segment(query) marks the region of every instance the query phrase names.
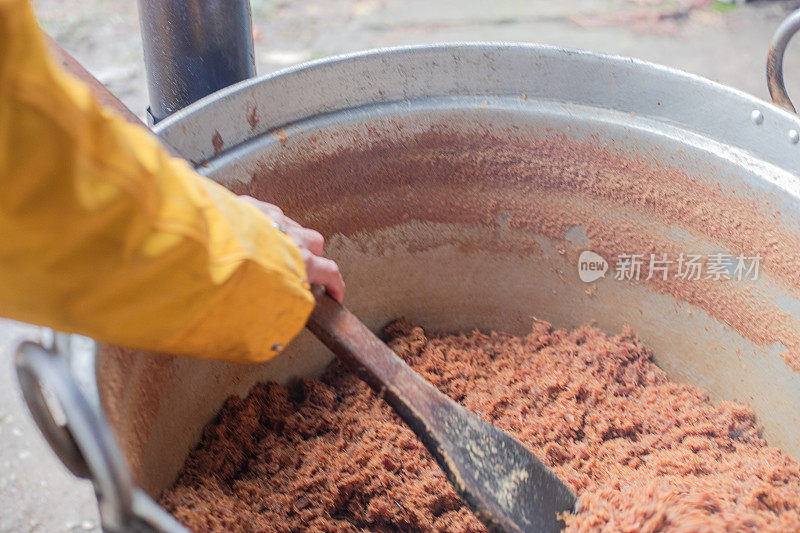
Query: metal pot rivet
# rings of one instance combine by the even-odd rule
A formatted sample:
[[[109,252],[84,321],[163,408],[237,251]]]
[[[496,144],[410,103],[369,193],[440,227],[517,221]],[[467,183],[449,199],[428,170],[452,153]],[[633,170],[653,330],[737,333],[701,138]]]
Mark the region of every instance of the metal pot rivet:
[[[753,110],[751,113],[751,119],[753,123],[757,125],[761,125],[764,121],[764,117],[761,111],[757,110]]]
[[[788,136],[789,140],[792,144],[797,144],[800,140],[800,134],[797,130],[791,129],[793,130],[789,130]]]
[[[272,350],[276,352],[277,352],[281,351],[282,347],[281,343],[276,343],[272,346]]]

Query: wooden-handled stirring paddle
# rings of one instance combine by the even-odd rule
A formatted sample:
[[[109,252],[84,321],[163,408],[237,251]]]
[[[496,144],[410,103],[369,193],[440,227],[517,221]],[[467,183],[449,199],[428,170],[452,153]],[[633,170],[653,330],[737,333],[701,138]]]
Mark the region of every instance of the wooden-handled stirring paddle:
[[[564,527],[558,515],[573,509],[576,499],[575,493],[518,440],[469,411],[442,393],[413,370],[354,315],[324,292],[323,288],[315,286],[313,290],[317,303],[307,325],[308,329],[385,399],[417,435],[439,464],[456,490],[477,516],[493,532],[544,532],[559,531]]]
[[[308,328],[339,357],[351,365],[365,381],[383,396],[418,436],[440,465],[458,493],[490,530],[501,532],[540,532],[559,531],[563,525],[558,518],[559,513],[573,509],[576,496],[562,481],[517,440],[460,406],[418,375],[343,306],[325,294],[323,288],[315,287],[316,307],[308,323]],[[50,38],[49,43],[56,60],[67,70],[87,83],[103,104],[120,112],[130,122],[144,126],[135,115],[54,41]],[[174,155],[178,155],[170,146],[164,145]]]

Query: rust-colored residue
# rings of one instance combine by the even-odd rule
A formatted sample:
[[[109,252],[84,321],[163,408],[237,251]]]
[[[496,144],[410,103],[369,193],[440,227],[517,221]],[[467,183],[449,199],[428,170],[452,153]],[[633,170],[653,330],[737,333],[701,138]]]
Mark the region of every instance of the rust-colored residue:
[[[216,129],[211,140],[214,150],[214,155],[217,156],[220,154],[224,145],[224,142],[219,132]]]
[[[287,141],[289,137],[285,130],[282,128],[277,128],[271,132],[279,141],[282,145],[283,144]]]
[[[291,217],[329,237],[338,233],[357,240],[376,230],[387,231],[407,221],[474,225],[498,237],[478,243],[467,239],[461,246],[531,256],[539,249],[532,235],[543,235],[562,242],[567,231],[579,225],[585,228],[591,249],[610,259],[621,253],[690,253],[683,236],[709,242],[732,253],[761,254],[762,277],[767,275],[776,292],[762,295],[755,286],[706,281],[644,280],[639,284],[699,308],[759,346],[786,346],[783,356],[788,366],[800,372],[800,327],[790,308],[782,308],[775,294],[794,300],[800,296],[800,221],[778,207],[779,195],[768,190],[729,189],[729,177],[712,169],[702,175],[687,175],[685,153],[630,153],[630,149],[602,140],[578,141],[554,130],[524,130],[502,137],[494,130],[469,129],[470,124],[436,125],[423,132],[407,133],[389,120],[358,140],[350,130],[287,136],[284,131],[274,133],[283,141],[280,150],[264,154],[251,182],[230,181],[233,190],[279,204]],[[137,456],[137,450],[148,450],[155,403],[165,391],[145,379],[130,351],[102,362],[103,397],[110,419],[137,474],[139,461],[148,469],[159,468],[162,462]],[[141,416],[129,417],[131,400],[141,394],[154,399]],[[430,247],[451,243],[456,232],[443,237],[426,233],[419,241]],[[532,236],[528,243],[502,237],[507,227]],[[172,369],[169,359],[151,354],[162,366],[148,368],[153,375]],[[571,248],[564,255],[576,265]],[[381,242],[375,242],[375,254],[381,254]],[[337,143],[348,148],[328,148]]]
[[[382,130],[376,130],[373,139],[327,154],[313,155],[314,146],[332,142],[322,134],[311,135],[298,144],[290,137],[277,159],[264,163],[249,183],[233,183],[234,190],[277,203],[290,215],[328,236],[337,233],[349,236],[392,226],[405,219],[432,222],[478,224],[499,229],[501,224],[560,240],[574,225],[585,228],[592,250],[609,259],[626,253],[661,254],[691,253],[681,235],[686,234],[718,244],[734,254],[760,255],[762,274],[770,275],[787,295],[800,296],[800,240],[796,230],[797,224],[771,205],[769,195],[746,190],[732,191],[723,185],[726,176],[691,177],[675,165],[663,161],[664,154],[631,154],[603,141],[578,142],[557,131],[524,132],[501,139],[492,133],[454,132],[452,128],[438,127],[402,140],[381,140]],[[784,357],[792,368],[800,371],[800,330],[794,318],[772,299],[745,286],[707,280],[682,281],[672,276],[665,281],[657,277],[639,282],[698,307],[761,346],[780,344],[787,347]],[[500,239],[482,246],[512,253],[530,253],[538,246],[532,238],[528,249],[504,248],[508,243]],[[654,233],[653,225],[664,229]]]
[[[109,422],[115,430],[130,468],[135,478],[141,477],[146,447],[160,406],[161,398],[160,394],[140,394],[130,397],[130,383],[135,383],[138,391],[163,391],[162,385],[174,377],[174,357],[164,354],[155,354],[140,352],[103,344],[99,359],[99,373],[102,377],[100,392],[104,412],[109,416]]]
[[[257,114],[258,110],[258,106],[255,104],[247,106],[247,119],[249,126],[250,124],[251,131],[255,130],[259,122]]]
[[[753,412],[730,401],[713,407],[700,390],[672,382],[652,361],[649,352],[629,330],[612,337],[586,325],[570,333],[538,321],[529,335],[520,338],[498,333],[453,335],[429,334],[402,321],[389,326],[390,346],[423,376],[443,392],[520,439],[580,495],[577,513],[567,519],[569,531],[800,531],[800,464],[759,439]],[[321,380],[306,380],[291,390],[274,384],[256,386],[247,398],[230,397],[216,422],[206,427],[200,447],[191,453],[175,486],[164,493],[161,503],[194,531],[350,531],[480,532],[486,529],[467,511],[417,438],[365,384],[335,363]]]

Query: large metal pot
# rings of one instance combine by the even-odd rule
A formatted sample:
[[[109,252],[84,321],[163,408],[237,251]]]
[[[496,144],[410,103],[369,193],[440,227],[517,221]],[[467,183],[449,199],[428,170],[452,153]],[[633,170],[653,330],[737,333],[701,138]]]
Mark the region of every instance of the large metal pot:
[[[800,457],[800,154],[798,117],[772,105],[698,77],[629,59],[532,45],[458,44],[382,50],[313,62],[225,89],[161,121],[154,130],[205,174],[239,193],[247,193],[282,206],[289,216],[326,234],[328,254],[340,263],[348,283],[347,305],[374,330],[398,315],[429,328],[528,331],[533,315],[565,328],[592,321],[605,330],[618,331],[627,323],[652,347],[657,363],[678,381],[703,387],[715,402],[726,398],[746,403],[756,411],[768,442]],[[138,481],[152,496],[169,485],[206,424],[230,394],[244,395],[254,382],[320,374],[332,356],[305,332],[275,359],[259,366],[244,366],[103,347],[96,374],[103,406]],[[758,279],[738,281],[661,279],[615,280],[614,267],[620,254],[708,256],[717,252],[761,258]],[[578,256],[589,249],[611,262],[606,277],[587,284],[578,277]]]

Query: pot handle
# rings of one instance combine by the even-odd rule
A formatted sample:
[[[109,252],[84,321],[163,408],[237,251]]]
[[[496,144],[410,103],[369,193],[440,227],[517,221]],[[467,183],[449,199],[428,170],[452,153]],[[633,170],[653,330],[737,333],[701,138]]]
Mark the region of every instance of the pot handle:
[[[771,41],[767,59],[767,66],[766,70],[768,87],[773,103],[785,108],[795,113],[797,113],[786,91],[783,76],[783,58],[786,47],[793,36],[800,28],[800,8],[785,18],[776,31]]]
[[[186,529],[135,485],[122,453],[103,414],[91,405],[71,373],[64,351],[65,343],[58,342],[58,337],[52,348],[46,348],[41,344],[27,341],[20,344],[15,355],[15,365],[23,396],[34,419],[50,445],[62,461],[75,476],[92,480],[97,498],[103,530],[108,533],[137,532],[150,532],[189,533]],[[53,408],[62,415],[58,417],[54,414]]]

